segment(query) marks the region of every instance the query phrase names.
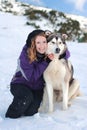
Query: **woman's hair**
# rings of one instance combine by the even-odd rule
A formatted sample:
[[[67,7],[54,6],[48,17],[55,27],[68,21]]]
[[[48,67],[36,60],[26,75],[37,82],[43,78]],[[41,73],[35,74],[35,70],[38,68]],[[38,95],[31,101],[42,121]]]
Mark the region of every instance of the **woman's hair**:
[[[46,37],[46,34],[43,32],[41,32],[41,33],[37,35],[31,39],[31,47],[30,47],[27,49],[28,57],[31,63],[35,60],[37,60],[36,53],[36,48],[35,41],[37,36],[41,36]]]

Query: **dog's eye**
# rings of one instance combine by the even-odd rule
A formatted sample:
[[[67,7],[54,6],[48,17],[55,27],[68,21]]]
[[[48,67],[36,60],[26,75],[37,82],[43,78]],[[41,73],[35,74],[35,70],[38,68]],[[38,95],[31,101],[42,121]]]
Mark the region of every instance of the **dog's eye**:
[[[60,45],[62,42],[59,42]]]
[[[52,44],[54,44],[56,43],[52,41]]]

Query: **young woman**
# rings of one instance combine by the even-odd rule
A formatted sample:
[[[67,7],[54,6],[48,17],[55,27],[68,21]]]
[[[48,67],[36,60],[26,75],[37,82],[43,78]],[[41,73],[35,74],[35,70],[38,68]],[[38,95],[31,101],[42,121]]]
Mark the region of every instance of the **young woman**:
[[[47,48],[47,42],[45,32],[42,30],[34,30],[29,34],[24,47],[22,51],[18,60],[18,66],[15,74],[12,79],[10,86],[10,90],[14,97],[13,100],[6,113],[6,117],[15,118],[16,118],[20,117],[24,115],[26,116],[30,116],[36,113],[37,113],[39,107],[42,99],[43,93],[44,84],[43,73],[46,68],[48,65],[50,61],[50,59],[48,58],[44,58],[46,57],[45,53]]]
[[[43,89],[45,85],[43,84],[45,83],[43,77],[43,73],[49,64],[50,61],[54,58],[52,54],[51,54],[47,56],[46,55],[45,53],[47,49],[47,42],[46,38],[45,31],[41,30],[34,30],[29,34],[27,39],[26,42],[25,46],[24,46],[22,51],[18,60],[18,64],[16,72],[12,79],[11,83],[10,84],[10,90],[13,96],[13,100],[7,111],[5,116],[11,118],[17,118],[23,116],[31,116],[38,112],[38,109],[40,105],[42,99],[43,93]]]

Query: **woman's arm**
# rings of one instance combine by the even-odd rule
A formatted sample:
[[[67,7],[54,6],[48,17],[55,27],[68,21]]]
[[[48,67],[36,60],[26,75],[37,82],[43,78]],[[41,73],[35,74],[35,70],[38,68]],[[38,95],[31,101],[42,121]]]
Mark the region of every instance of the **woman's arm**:
[[[35,61],[31,63],[30,62],[27,55],[27,48],[25,45],[24,47],[19,58],[19,63],[20,61],[19,65],[20,63],[21,72],[24,76],[26,79],[27,80],[31,82],[36,82],[41,76],[47,67],[49,63],[47,62],[43,59],[44,60],[40,62],[36,61]]]

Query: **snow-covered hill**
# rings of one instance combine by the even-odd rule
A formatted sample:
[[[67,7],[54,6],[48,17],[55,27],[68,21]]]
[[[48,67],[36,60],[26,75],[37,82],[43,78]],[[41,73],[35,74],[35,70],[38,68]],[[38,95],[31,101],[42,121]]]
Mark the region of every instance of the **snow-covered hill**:
[[[83,16],[72,15],[70,14],[66,14],[67,16],[68,17],[74,20],[77,20],[80,24],[81,29],[85,32],[87,33],[87,18]]]
[[[18,119],[13,119],[5,118],[5,113],[7,109],[13,98],[10,92],[9,87],[10,81],[15,71],[16,67],[17,59],[19,56],[21,50],[25,43],[28,33],[35,29],[31,26],[26,26],[25,24],[26,18],[23,16],[14,16],[13,14],[9,13],[0,12],[0,130],[50,130],[77,130],[87,130],[87,82],[87,78],[86,80],[87,74],[87,44],[83,43],[68,42],[67,43],[68,46],[71,53],[71,55],[70,59],[74,67],[74,76],[79,79],[81,91],[84,95],[80,97],[78,97],[72,101],[72,104],[70,108],[66,111],[62,111],[61,108],[61,103],[57,104],[55,104],[55,111],[51,114],[47,114],[49,113],[44,114],[38,113],[33,116],[29,117],[22,117]]]
[[[69,40],[79,40],[81,43],[81,41],[85,41],[86,43],[87,39],[87,18],[86,18],[82,16],[73,15],[69,14],[66,14],[62,12],[58,12],[58,11],[47,8],[39,7],[35,6],[20,2],[14,2],[11,0],[9,0],[6,2],[7,1],[0,3],[0,10],[5,12],[9,12],[14,14],[17,15],[25,15],[25,16],[27,19],[25,23],[26,24],[29,26],[33,26],[35,28],[40,28],[45,27],[42,29],[49,29],[49,27],[51,31],[54,31],[63,33],[67,33],[69,36]],[[8,1],[12,1],[12,2],[10,2]]]

